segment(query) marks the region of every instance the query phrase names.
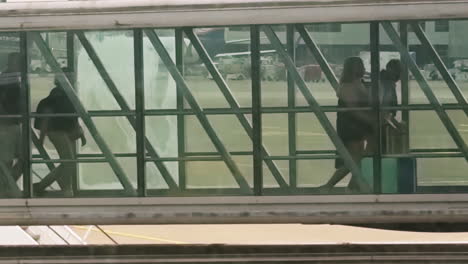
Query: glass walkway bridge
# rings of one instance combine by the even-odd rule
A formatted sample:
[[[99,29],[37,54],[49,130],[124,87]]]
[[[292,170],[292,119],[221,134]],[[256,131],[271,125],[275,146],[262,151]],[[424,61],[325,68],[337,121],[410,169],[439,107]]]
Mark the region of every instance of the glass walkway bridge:
[[[150,0],[129,1],[0,3],[0,224],[231,223],[386,223],[465,222],[468,218],[468,108],[467,104],[468,82],[468,1],[290,1],[204,1],[189,5],[181,0],[163,6]],[[399,62],[398,79],[386,79],[392,61]],[[55,105],[44,108],[45,98],[61,96]],[[354,120],[337,129],[337,118]],[[351,67],[345,63],[350,58],[363,63]],[[356,130],[362,132],[358,138],[349,139]],[[365,117],[366,123],[355,120],[359,116]]]

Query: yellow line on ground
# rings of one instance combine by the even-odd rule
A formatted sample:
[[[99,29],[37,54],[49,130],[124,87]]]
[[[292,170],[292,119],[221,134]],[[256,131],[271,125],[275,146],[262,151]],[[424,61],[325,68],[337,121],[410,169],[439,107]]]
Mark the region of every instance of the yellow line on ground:
[[[103,229],[106,233],[111,235],[115,235],[133,238],[148,240],[153,241],[163,242],[179,244],[184,244],[188,242],[185,242],[179,241],[166,239],[148,236],[139,235],[128,233],[113,231],[107,229]],[[77,226],[73,226],[74,228],[86,230],[88,229],[87,227]],[[94,229],[90,229],[95,232],[99,232],[101,231]]]

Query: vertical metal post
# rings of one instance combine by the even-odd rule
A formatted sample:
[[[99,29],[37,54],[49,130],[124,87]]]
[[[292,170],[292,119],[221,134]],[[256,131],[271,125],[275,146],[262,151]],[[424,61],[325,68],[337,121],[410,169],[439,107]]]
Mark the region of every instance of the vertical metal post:
[[[28,49],[28,34],[25,32],[20,32],[20,45],[21,67],[21,76],[20,107],[20,111],[22,116],[21,120],[22,126],[22,157],[23,185],[23,195],[26,199],[32,197],[31,163],[31,156],[30,139],[31,135],[30,114],[30,95],[29,91],[28,70],[29,66]]]
[[[289,156],[296,156],[296,113],[290,112],[288,115],[288,117]],[[295,34],[295,29],[294,25],[287,25],[286,33],[287,35],[287,50],[289,55],[293,60],[294,63],[296,63],[295,59],[296,49],[295,50],[296,45],[294,36]],[[288,108],[292,110],[295,106],[295,83],[293,78],[290,72],[287,72],[287,78],[288,100]],[[289,159],[289,183],[291,188],[297,188],[297,159]]]
[[[134,54],[135,88],[136,122],[135,128],[136,134],[137,168],[137,190],[138,196],[142,197],[146,196],[146,165],[145,160],[146,156],[145,137],[145,127],[144,104],[144,65],[143,42],[142,29],[136,29],[133,31],[134,45]]]
[[[184,102],[183,93],[181,87],[177,83],[176,90],[177,97],[176,102],[178,112],[177,117],[177,128],[178,152],[178,156],[180,160],[178,161],[179,183],[179,187],[182,191],[186,189],[186,162],[182,159],[185,155],[185,115],[181,114],[184,109]],[[179,28],[175,30],[175,47],[176,65],[180,73],[184,76],[184,60],[183,56],[184,38],[183,29]]]
[[[410,90],[409,89],[409,69],[407,63],[401,63],[401,105],[404,107],[408,107],[409,105]],[[408,22],[400,22],[399,25],[400,37],[402,45],[405,50],[409,51],[408,40]],[[406,142],[408,142],[409,147],[409,138],[410,140],[409,131],[410,114],[409,110],[405,109],[406,110],[402,110],[402,121],[406,124],[404,134],[406,138]],[[403,56],[400,51],[400,58],[403,58]]]
[[[370,39],[371,73],[371,88],[372,108],[376,117],[377,124],[381,124],[379,92],[379,88],[380,78],[379,74],[380,70],[380,54],[379,50],[380,48],[379,39],[379,26],[380,26],[379,22],[370,22]],[[375,146],[373,160],[373,192],[378,195],[381,191],[381,142],[381,125],[376,126],[377,131],[373,131],[375,135],[374,140],[377,141],[372,144]]]
[[[74,41],[75,37],[73,32],[69,30],[66,34],[66,41],[67,61],[67,66],[71,72],[75,73],[74,75],[73,73],[74,80],[72,80],[73,84],[76,80],[76,77],[75,72],[76,68],[75,51],[75,45]],[[75,89],[77,88],[74,85]]]
[[[254,185],[254,195],[262,195],[263,187],[263,162],[262,139],[261,92],[261,75],[260,40],[260,33],[259,26],[255,25],[250,26],[251,50],[251,74],[252,96],[252,113],[253,151]]]
[[[77,93],[77,89],[76,82],[77,78],[76,74],[75,55],[74,34],[69,30],[66,34],[66,43],[67,63],[67,67],[70,73],[74,73],[69,76],[73,78],[70,81],[72,86]],[[78,181],[79,169],[78,162],[74,162],[74,171],[71,177],[72,189],[74,194],[78,193],[79,186],[78,185]],[[78,143],[77,140],[73,146],[74,147],[73,152],[75,153],[75,157],[77,157],[78,151]],[[52,165],[54,164],[49,163]]]

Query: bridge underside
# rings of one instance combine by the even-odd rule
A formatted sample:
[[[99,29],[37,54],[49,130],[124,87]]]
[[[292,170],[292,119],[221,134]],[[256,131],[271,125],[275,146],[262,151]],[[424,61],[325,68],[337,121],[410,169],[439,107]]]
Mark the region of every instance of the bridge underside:
[[[84,246],[62,247],[58,246],[28,247],[0,247],[0,262],[5,263],[58,263],[125,263],[129,264],[152,263],[288,263],[350,263],[369,264],[374,263],[385,264],[402,262],[407,263],[434,263],[459,264],[468,262],[468,246],[464,244],[415,244],[395,245],[389,244],[343,245],[335,245],[249,245],[243,246],[231,245],[184,245],[104,246]]]

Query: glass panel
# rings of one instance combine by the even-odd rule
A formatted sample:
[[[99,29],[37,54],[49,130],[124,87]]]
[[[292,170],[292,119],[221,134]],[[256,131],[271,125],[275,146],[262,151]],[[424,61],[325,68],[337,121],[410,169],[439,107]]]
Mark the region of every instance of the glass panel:
[[[92,118],[100,134],[104,139],[110,148],[113,153],[136,153],[136,138],[135,131],[128,121],[127,117],[122,117],[116,116],[114,117],[94,117]],[[98,145],[92,139],[89,144],[80,149],[80,153],[98,153],[102,152]],[[87,129],[85,135],[88,138],[92,138]]]
[[[250,62],[249,39],[234,40],[226,41],[224,36],[230,32],[228,28],[197,28],[193,30],[199,38],[206,51],[227,84],[231,94],[241,107],[251,106],[251,101]],[[200,105],[204,108],[210,108],[229,107],[227,100],[221,90],[215,82],[205,63],[190,42],[188,38],[185,39],[187,47],[184,57],[185,71],[185,78],[189,87]],[[235,50],[235,52],[230,51]]]
[[[318,187],[324,185],[328,180],[335,170],[335,159],[329,159],[327,160],[301,160],[297,161],[297,172],[298,174],[297,179],[297,183],[298,187]],[[336,184],[336,187],[346,187],[348,184],[350,179],[350,175],[348,175],[345,177]]]
[[[80,163],[78,167],[79,173],[78,179],[79,189],[82,190],[123,190],[123,187],[119,180],[116,176],[109,163],[101,163]],[[117,158],[116,160],[120,165],[134,188],[136,188],[136,158]]]
[[[262,114],[262,139],[264,147],[266,148],[271,156],[288,155],[289,151],[288,128],[288,116],[285,114]]]
[[[176,86],[175,82],[146,35],[144,33],[143,38],[144,70],[145,90],[145,105],[146,109],[175,109],[177,103]],[[158,30],[155,31],[173,60],[175,63],[175,35],[174,30],[170,29]]]
[[[466,142],[468,142],[468,116],[466,115],[464,111],[460,110],[452,110],[446,112],[448,113],[450,118],[454,124],[457,129],[458,132],[464,140]]]
[[[168,189],[168,186],[166,182],[162,176],[161,173],[153,161],[146,163],[146,179],[147,189]],[[162,162],[162,164],[166,167],[169,172],[171,176],[176,182],[177,183],[179,182],[178,167],[178,163],[176,162]]]
[[[215,130],[219,136],[221,141],[226,147],[228,151],[252,151],[252,141],[248,136],[245,129],[241,125],[238,119],[235,115],[210,115],[209,118],[210,122]]]
[[[238,189],[239,185],[237,184],[235,179],[224,162],[222,161],[190,161],[186,162],[186,166],[187,188],[194,189],[209,189],[213,188],[222,189],[227,188],[232,189],[230,188]]]
[[[152,146],[161,157],[178,157],[178,141],[177,116],[147,116],[145,120],[146,136],[149,140]]]
[[[96,53],[110,77],[115,84],[118,91],[123,97],[130,108],[134,109],[135,102],[134,75],[133,36],[133,31],[101,31],[97,32],[87,32],[84,34]],[[120,110],[121,108],[117,103],[107,85],[104,83],[103,78],[94,65],[95,58],[92,58],[81,45],[76,45],[75,51],[76,55],[77,90],[83,103],[88,110]],[[79,40],[74,43],[80,44]]]
[[[264,161],[263,166],[263,184],[264,188],[278,188],[279,186],[278,182],[274,176],[273,175],[268,165]],[[274,160],[271,162],[273,162],[283,178],[288,184],[289,181],[289,162],[285,160]]]
[[[186,152],[216,152],[216,149],[212,142],[212,141],[203,128],[196,116],[185,116],[185,122]]]
[[[410,114],[410,145],[411,149],[425,149],[448,148],[457,148],[451,136],[449,135],[447,130],[442,123],[440,119],[436,113],[431,111],[412,111]]]
[[[297,150],[334,150],[335,148],[330,138],[324,130],[318,119],[316,117],[314,113],[300,113],[296,115],[297,125],[297,129],[296,133],[297,137]],[[328,120],[333,124],[336,130],[336,126],[335,122],[336,118],[336,113],[327,113]]]
[[[417,178],[418,186],[468,186],[468,177],[467,173],[468,167],[468,163],[462,158],[427,158],[425,159],[421,158],[417,160],[417,166],[418,176]],[[446,168],[450,168],[449,170]]]

